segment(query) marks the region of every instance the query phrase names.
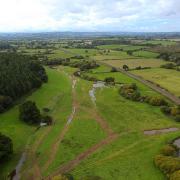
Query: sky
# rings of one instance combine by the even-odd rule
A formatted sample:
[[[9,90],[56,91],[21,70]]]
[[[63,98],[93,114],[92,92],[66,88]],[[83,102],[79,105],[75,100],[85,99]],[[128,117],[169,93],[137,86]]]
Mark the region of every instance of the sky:
[[[180,0],[0,0],[0,32],[39,32],[62,31],[91,32],[162,32],[180,32]]]

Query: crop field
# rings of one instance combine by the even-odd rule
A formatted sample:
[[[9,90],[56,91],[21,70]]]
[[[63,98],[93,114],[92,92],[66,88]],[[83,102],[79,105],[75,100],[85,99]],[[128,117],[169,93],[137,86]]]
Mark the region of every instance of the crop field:
[[[158,84],[164,88],[168,90],[172,93],[178,96],[180,96],[180,72],[178,71],[167,69],[158,68],[156,69],[151,69],[139,71],[133,71],[133,73],[153,82]]]

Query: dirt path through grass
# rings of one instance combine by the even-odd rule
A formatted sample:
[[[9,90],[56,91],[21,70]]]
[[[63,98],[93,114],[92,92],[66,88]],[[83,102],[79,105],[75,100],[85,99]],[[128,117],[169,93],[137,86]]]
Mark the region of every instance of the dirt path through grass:
[[[72,76],[72,90],[73,104],[72,111],[63,129],[57,138],[55,142],[52,146],[51,151],[49,154],[50,154],[50,158],[49,156],[48,160],[42,168],[42,171],[46,171],[50,165],[53,161],[56,156],[58,149],[60,144],[64,138],[65,135],[69,128],[69,126],[71,123],[73,119],[77,109],[77,104],[75,100],[75,88],[77,80],[76,80],[74,76]]]
[[[99,149],[106,145],[110,144],[113,141],[117,139],[119,135],[118,134],[113,132],[113,131],[106,121],[99,115],[97,108],[93,102],[95,108],[91,109],[88,109],[89,116],[92,116],[97,122],[103,130],[107,133],[107,137],[99,142],[88,149],[81,153],[72,160],[68,162],[60,167],[53,173],[45,178],[46,179],[51,179],[52,177],[57,175],[60,174],[66,173],[70,171],[80,164],[81,162],[82,161],[88,157]]]
[[[60,174],[66,173],[70,171],[76,167],[81,161],[85,159],[89,156],[95,152],[99,149],[106,145],[111,143],[113,140],[117,139],[118,135],[114,133],[114,134],[109,135],[109,136],[98,143],[94,145],[90,148],[84,152],[80,154],[74,159],[70,161],[66,164],[63,165],[51,175],[45,178],[46,179],[50,179],[48,180],[52,179],[50,178],[57,175]]]

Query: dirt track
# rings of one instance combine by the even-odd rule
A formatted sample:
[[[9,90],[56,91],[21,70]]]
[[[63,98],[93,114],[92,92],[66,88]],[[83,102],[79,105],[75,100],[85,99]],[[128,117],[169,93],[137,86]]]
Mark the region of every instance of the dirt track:
[[[119,136],[116,134],[112,134],[110,135],[106,138],[104,139],[100,142],[94,145],[90,148],[84,152],[80,154],[74,159],[70,161],[66,164],[63,165],[56,171],[50,176],[49,176],[46,178],[44,178],[48,180],[52,179],[50,178],[59,174],[66,173],[70,171],[74,168],[83,160],[105,145],[109,144]]]

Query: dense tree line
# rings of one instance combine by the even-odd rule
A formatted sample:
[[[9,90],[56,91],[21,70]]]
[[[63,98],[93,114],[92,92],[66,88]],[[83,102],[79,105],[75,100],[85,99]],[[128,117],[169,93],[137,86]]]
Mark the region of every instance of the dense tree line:
[[[1,162],[6,159],[9,155],[13,153],[13,147],[12,140],[8,137],[0,133],[0,162]]]
[[[45,70],[42,65],[40,65],[37,61],[33,61],[32,57],[29,56],[19,55],[15,53],[1,53],[0,56],[0,65],[1,63],[0,70],[0,112],[2,112],[8,108],[13,102],[13,101],[17,99],[31,90],[35,88],[37,88],[41,86],[43,82],[47,82],[47,76]]]

